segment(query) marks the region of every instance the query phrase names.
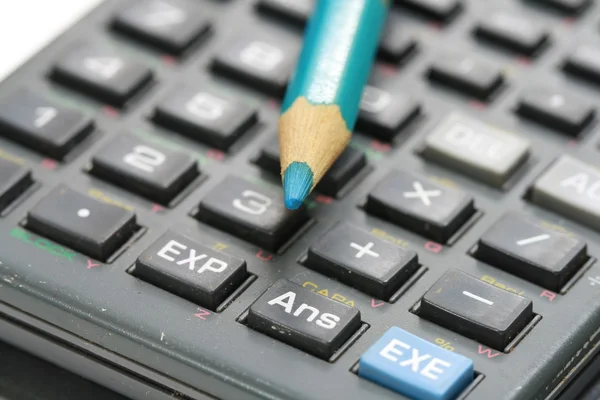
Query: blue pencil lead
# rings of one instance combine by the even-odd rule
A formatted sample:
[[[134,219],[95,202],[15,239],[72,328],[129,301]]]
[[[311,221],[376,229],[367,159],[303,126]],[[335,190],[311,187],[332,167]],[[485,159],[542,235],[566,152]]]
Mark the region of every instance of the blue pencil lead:
[[[305,162],[292,162],[287,168],[284,173],[283,182],[285,206],[290,210],[294,210],[299,208],[309,194],[313,184],[313,173],[310,167]]]

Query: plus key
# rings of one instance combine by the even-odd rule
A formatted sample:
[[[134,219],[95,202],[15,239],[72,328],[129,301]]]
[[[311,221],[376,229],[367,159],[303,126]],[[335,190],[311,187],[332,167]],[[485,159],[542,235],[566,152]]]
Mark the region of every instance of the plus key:
[[[307,266],[319,272],[332,277],[378,299],[388,300],[419,268],[418,258],[415,251],[405,249],[378,238],[346,222],[337,224],[316,241],[309,249],[306,261]]]
[[[369,214],[382,218],[438,242],[446,243],[456,232],[475,212],[473,199],[461,191],[443,186],[422,177],[399,171],[393,171],[380,182],[369,194],[365,208]]]

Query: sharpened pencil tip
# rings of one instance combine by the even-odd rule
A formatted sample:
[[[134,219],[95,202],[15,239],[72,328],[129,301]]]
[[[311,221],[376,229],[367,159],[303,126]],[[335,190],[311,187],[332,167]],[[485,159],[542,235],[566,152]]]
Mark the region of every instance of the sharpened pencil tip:
[[[288,209],[293,210],[298,209],[309,194],[313,184],[313,173],[310,167],[305,162],[293,162],[285,170],[283,179],[284,195],[284,199],[285,205]]]

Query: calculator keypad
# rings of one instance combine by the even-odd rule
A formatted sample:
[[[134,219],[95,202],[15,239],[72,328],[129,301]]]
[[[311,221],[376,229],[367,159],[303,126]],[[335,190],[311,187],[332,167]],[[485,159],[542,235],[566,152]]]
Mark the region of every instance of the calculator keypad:
[[[593,38],[600,34],[594,15],[600,3],[587,0],[509,0],[493,7],[467,0],[394,0],[350,143],[301,208],[293,213],[283,207],[277,126],[282,97],[296,62],[306,23],[316,2],[293,0],[113,0],[104,2],[72,31],[56,40],[0,86],[0,287],[0,301],[89,341],[167,377],[156,386],[193,398],[195,390],[216,398],[243,397],[246,390],[265,397],[381,400],[400,396],[502,400],[549,396],[598,344],[600,270],[597,262],[600,227],[597,188],[600,146],[596,114],[600,64]],[[223,377],[218,385],[204,385],[207,372]],[[579,12],[585,4],[594,4],[591,15]],[[304,380],[290,380],[290,370]]]

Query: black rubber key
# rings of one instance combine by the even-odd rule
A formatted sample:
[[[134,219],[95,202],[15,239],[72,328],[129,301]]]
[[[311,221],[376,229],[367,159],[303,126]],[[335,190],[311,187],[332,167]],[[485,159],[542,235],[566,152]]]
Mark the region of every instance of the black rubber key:
[[[106,261],[123,245],[129,240],[137,229],[135,212],[95,200],[60,184],[45,197],[28,213],[26,227],[32,231],[56,242],[100,261]]]
[[[592,4],[594,0],[524,0],[530,2],[535,3],[555,9],[569,15],[575,15],[579,14],[586,9]]]
[[[320,193],[332,197],[336,197],[341,189],[364,168],[367,166],[366,156],[363,152],[347,147],[330,168],[314,190]],[[266,145],[261,151],[255,162],[259,166],[266,171],[274,175],[280,176],[281,171],[280,158],[280,150],[278,141],[275,137],[274,140],[269,140]]]
[[[539,222],[519,213],[513,212],[504,216],[491,228],[486,232],[479,242],[476,254],[477,258],[496,267],[553,291],[558,292],[588,259],[586,244],[580,239],[576,237],[545,228]]]
[[[421,317],[502,352],[515,336],[526,327],[533,318],[532,301],[526,298],[502,289],[455,269],[450,269],[427,291],[422,299],[418,313]]]
[[[409,9],[432,19],[447,23],[457,15],[462,9],[463,5],[461,0],[396,0],[397,3]]]
[[[60,106],[25,89],[21,89],[3,98],[0,102],[0,135],[30,148],[38,152],[55,159],[61,160],[79,143],[90,134],[94,127],[94,123],[82,113],[76,110]]]
[[[376,237],[367,232],[348,223],[343,222],[337,224],[310,246],[305,264],[316,271],[336,279],[369,295],[379,299],[388,300],[419,268],[418,257],[415,251],[405,249],[385,240]]]
[[[441,84],[467,95],[472,96],[482,101],[486,101],[503,85],[504,79],[499,66],[479,58],[453,52],[451,53],[440,54],[428,70],[427,74],[429,79],[434,82]]]
[[[176,233],[172,231],[168,231],[149,247],[137,260],[132,274],[137,277],[156,286],[195,303],[202,307],[215,311],[235,289],[239,287],[248,276],[245,261],[228,255],[210,248],[190,238]]]
[[[294,23],[302,26],[305,24],[312,13],[315,1],[316,0],[259,0],[256,6],[258,10],[266,15],[274,16],[288,22]]]
[[[92,160],[92,173],[125,189],[141,195],[153,201],[166,205],[172,200],[196,178],[199,174],[197,163],[188,155],[159,146],[130,135],[119,135],[97,153]]]
[[[25,192],[33,183],[31,172],[28,168],[0,158],[0,212],[1,212]]]
[[[600,85],[600,47],[587,44],[577,46],[570,55],[568,55],[563,65],[563,70],[574,76],[595,84]]]
[[[407,29],[398,16],[398,13],[392,10],[389,14],[381,39],[377,57],[384,61],[395,64],[399,64],[405,61],[417,51],[418,47],[418,43],[416,39]]]
[[[287,84],[295,66],[299,47],[297,42],[286,39],[272,31],[271,33],[247,33],[239,36],[222,47],[213,62],[213,71],[247,85],[268,95],[279,97],[283,97]]]
[[[318,294],[289,281],[283,279],[278,281],[266,290],[250,307],[247,319],[247,325],[251,328],[322,359],[327,360],[361,327],[361,315],[359,310]]]
[[[356,128],[360,131],[379,139],[390,141],[412,123],[421,113],[421,106],[412,96],[396,91],[393,92],[385,89],[386,85],[386,80],[375,80],[369,85],[365,86],[361,102],[359,115]]]
[[[386,220],[436,241],[443,243],[452,237],[456,232],[475,212],[473,198],[458,190],[442,186],[425,178],[399,171],[392,171],[369,193],[364,209],[370,214]]]
[[[154,122],[166,128],[185,135],[213,147],[223,150],[227,150],[246,132],[257,122],[258,118],[256,109],[230,96],[193,86],[186,85],[175,88],[162,100],[156,109],[153,118]]]
[[[153,77],[153,72],[147,67],[129,59],[123,57],[105,48],[89,44],[83,44],[75,47],[57,57],[57,61],[51,72],[52,79],[76,91],[81,92],[95,99],[117,107],[123,107],[135,95],[148,85]]]
[[[142,43],[153,46],[158,49],[174,55],[181,55],[193,45],[210,30],[210,24],[202,7],[191,0],[148,0],[135,2],[118,13],[113,22],[114,29]]]
[[[592,104],[587,101],[569,93],[551,88],[535,86],[527,88],[522,92],[516,112],[521,116],[540,124],[547,128],[566,134],[573,136],[580,134],[594,119],[596,112]]]
[[[196,217],[199,220],[270,251],[276,251],[297,232],[299,228],[309,221],[304,207],[294,211],[288,210],[284,205],[282,193],[277,191],[253,184],[235,176],[229,176],[216,186],[201,200]]]
[[[512,13],[504,12],[496,12],[483,20],[477,25],[474,32],[477,37],[481,38],[512,51],[527,56],[532,56],[540,51],[541,48],[549,42],[549,35],[547,31],[533,20]]]

